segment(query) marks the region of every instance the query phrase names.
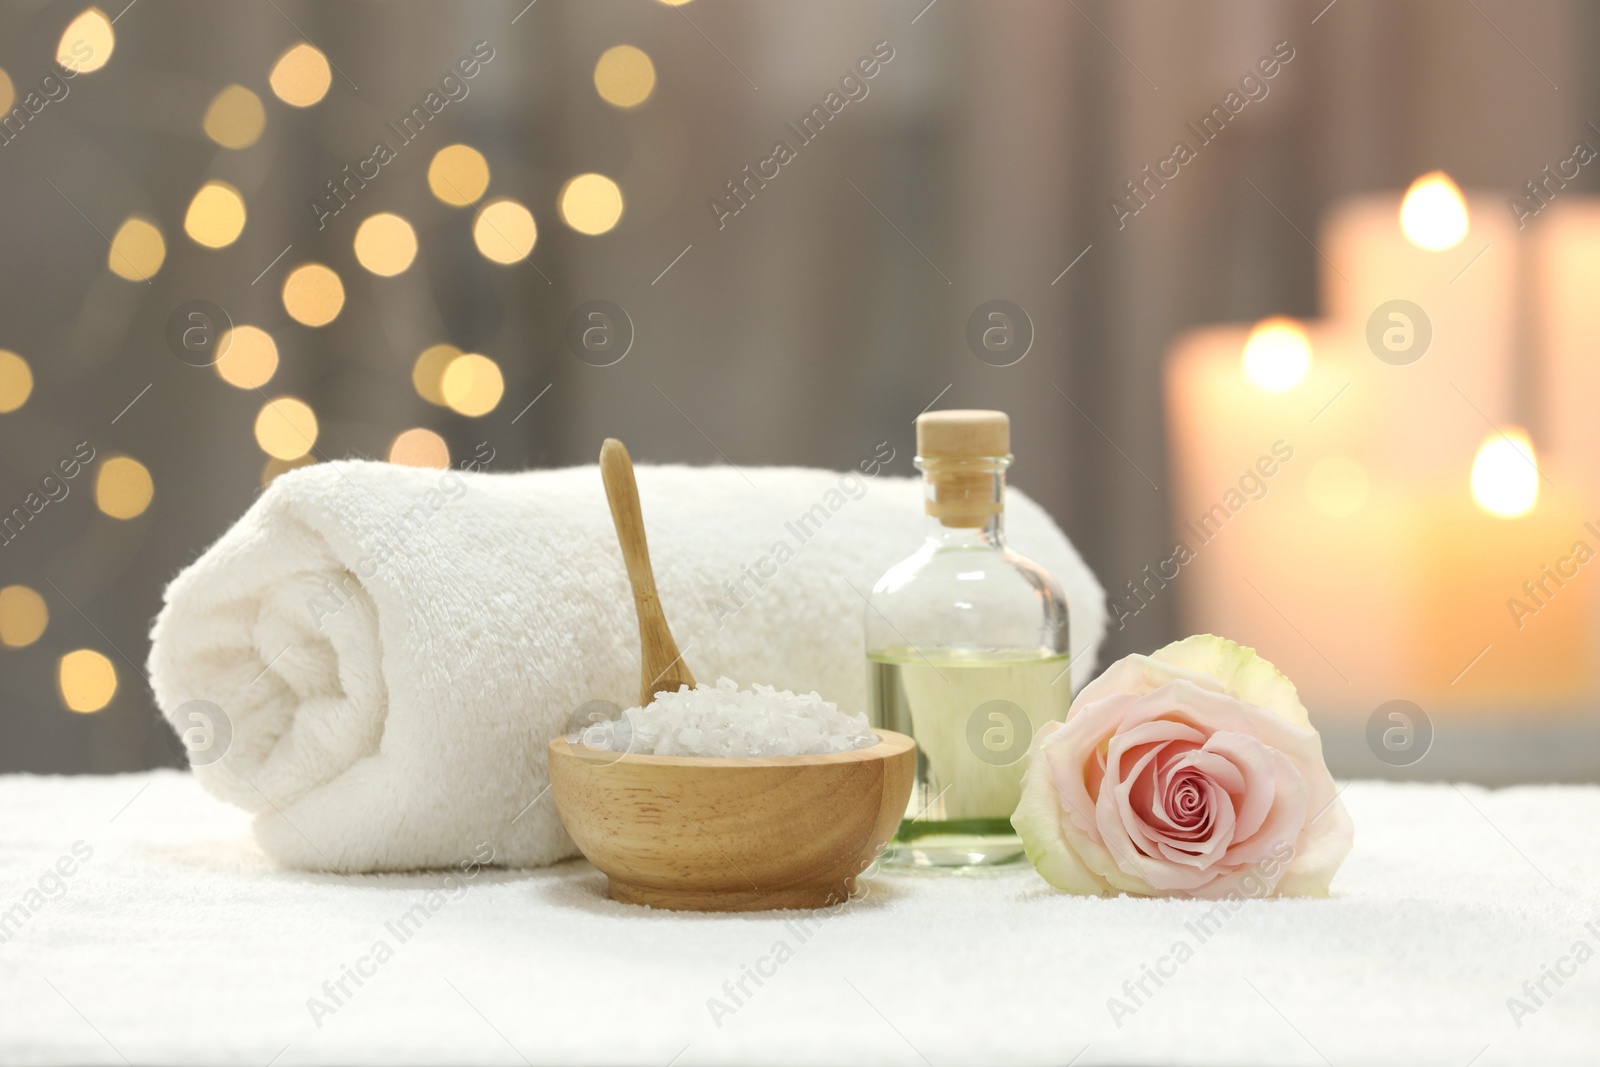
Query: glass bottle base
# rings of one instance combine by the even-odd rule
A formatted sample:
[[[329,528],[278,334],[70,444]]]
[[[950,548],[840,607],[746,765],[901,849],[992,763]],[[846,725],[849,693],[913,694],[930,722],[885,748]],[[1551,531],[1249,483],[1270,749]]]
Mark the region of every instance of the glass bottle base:
[[[954,871],[994,868],[1016,864],[1026,861],[1024,846],[1006,819],[971,819],[946,821],[905,821],[879,861],[885,868]]]

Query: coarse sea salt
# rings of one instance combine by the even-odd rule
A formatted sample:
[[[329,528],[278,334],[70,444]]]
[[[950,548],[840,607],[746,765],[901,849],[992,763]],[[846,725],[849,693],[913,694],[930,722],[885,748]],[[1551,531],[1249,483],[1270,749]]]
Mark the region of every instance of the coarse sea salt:
[[[660,692],[648,706],[626,709],[618,719],[590,724],[581,734],[582,743],[591,748],[640,754],[718,757],[782,757],[845,752],[878,743],[863,714],[847,714],[815,692],[802,695],[759,684],[742,691],[734,680],[722,676],[714,686],[703,683],[693,689],[683,685],[675,692]]]

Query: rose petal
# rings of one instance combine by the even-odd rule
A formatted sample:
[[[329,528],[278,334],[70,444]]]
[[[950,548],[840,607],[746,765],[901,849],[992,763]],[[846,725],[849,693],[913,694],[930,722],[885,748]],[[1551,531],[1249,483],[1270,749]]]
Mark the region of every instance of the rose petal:
[[[1066,722],[1052,733],[1048,740],[1040,745],[1040,750],[1047,761],[1069,817],[1085,832],[1093,835],[1097,833],[1091,813],[1100,790],[1105,767],[1103,753],[1135,698],[1127,694],[1111,694],[1104,700],[1079,706],[1077,701]]]
[[[1134,847],[1147,856],[1157,855],[1157,846],[1150,836],[1148,822],[1132,803],[1131,794],[1135,786],[1148,779],[1147,771],[1160,755],[1163,745],[1142,746],[1144,754],[1125,769],[1121,759],[1108,762],[1115,779],[1101,790],[1103,796],[1108,787],[1115,799],[1118,816]],[[1113,741],[1113,753],[1118,744]]]
[[[1048,725],[1037,734],[1030,745],[1029,771],[1037,764],[1041,769],[1037,776],[1048,779],[1054,793],[1054,802],[1050,810],[1059,830],[1059,838],[1072,853],[1071,862],[1083,868],[1096,883],[1124,893],[1150,894],[1149,885],[1139,877],[1124,872],[1101,837],[1096,821],[1094,802],[1082,803],[1086,795],[1081,778],[1075,790],[1063,785],[1064,780],[1070,785],[1073,779],[1062,776],[1068,767],[1096,762],[1094,758],[1086,760],[1077,746],[1098,735],[1094,731],[1075,733],[1069,723]],[[1032,835],[1036,845],[1030,846],[1024,837],[1025,848],[1037,847],[1044,856],[1051,856],[1052,836],[1035,828]],[[1037,800],[1024,815],[1030,825],[1040,809]],[[1057,858],[1057,877],[1067,879],[1066,862]]]
[[[1108,745],[1108,762],[1115,761],[1119,755],[1136,746],[1156,742],[1177,740],[1202,744],[1208,735],[1191,725],[1174,719],[1162,718],[1150,713],[1151,706],[1162,711],[1172,710],[1152,695],[1136,700],[1130,707],[1121,729]]]
[[[1229,791],[1235,799],[1238,822],[1236,833],[1240,840],[1248,839],[1259,829],[1272,805],[1274,797],[1274,760],[1272,750],[1252,736],[1236,731],[1220,731],[1211,735],[1203,749],[1210,757],[1225,759],[1234,770],[1238,784],[1229,786]]]
[[[1353,846],[1353,825],[1342,802],[1338,797],[1330,777],[1326,784],[1326,792],[1331,794],[1297,840],[1294,857],[1276,888],[1279,895],[1325,897],[1329,895],[1331,879]],[[1321,783],[1312,779],[1310,796],[1313,813],[1319,810],[1317,802],[1324,791]]]
[[[1235,795],[1247,789],[1247,780],[1236,764],[1225,756],[1213,750],[1212,741],[1222,734],[1213,734],[1202,747],[1191,750],[1179,758],[1173,770],[1191,769],[1218,783],[1229,795]]]
[[[1224,692],[1223,686],[1207,674],[1177,664],[1161,662],[1146,656],[1134,654],[1117,661],[1081,689],[1071,707],[1067,718],[1070,723],[1082,710],[1111,696],[1142,696],[1176,680],[1186,680],[1197,686]]]
[[[1280,753],[1274,753],[1274,799],[1265,819],[1255,833],[1248,838],[1239,840],[1229,851],[1227,862],[1235,866],[1256,863],[1282,849],[1293,846],[1306,822],[1308,791],[1303,775]]]
[[[1050,884],[1067,892],[1082,895],[1098,895],[1112,892],[1112,886],[1087,868],[1065,833],[1066,813],[1048,761],[1042,754],[1043,747],[1063,725],[1051,722],[1036,734],[1024,769],[1020,801],[1011,821],[1022,840],[1028,859]]]
[[[1211,680],[1216,687],[1243,702],[1272,712],[1298,726],[1310,728],[1309,718],[1293,684],[1272,664],[1253,649],[1212,634],[1201,634],[1172,643],[1153,653],[1150,659],[1168,669],[1185,675],[1197,673]]]
[[[1150,808],[1148,799],[1152,791],[1149,769],[1167,744],[1176,741],[1192,745],[1203,741],[1205,735],[1188,724],[1164,719],[1151,719],[1131,728],[1125,715],[1123,729],[1108,743],[1106,759],[1106,780],[1101,783],[1100,796],[1109,788],[1113,790],[1124,825],[1135,848],[1147,855],[1156,855],[1156,846],[1146,833]],[[1135,803],[1132,794],[1136,788],[1140,794],[1139,803]],[[1138,708],[1140,702],[1135,702],[1129,709]]]

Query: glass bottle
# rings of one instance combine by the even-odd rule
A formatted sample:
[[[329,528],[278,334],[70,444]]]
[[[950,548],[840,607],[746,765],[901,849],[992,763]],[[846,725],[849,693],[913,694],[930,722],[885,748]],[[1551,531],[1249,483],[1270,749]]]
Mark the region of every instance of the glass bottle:
[[[887,571],[871,590],[865,619],[872,725],[908,734],[918,742],[916,780],[907,812],[883,862],[892,866],[959,869],[1000,865],[1024,859],[1023,848],[1009,821],[1019,799],[1023,760],[1033,733],[1048,721],[1064,719],[1071,700],[1067,604],[1059,584],[1044,568],[1006,547],[1003,529],[1005,471],[1011,463],[1008,416],[996,411],[947,410],[926,413],[917,420],[917,467],[924,473],[927,539],[920,549]]]

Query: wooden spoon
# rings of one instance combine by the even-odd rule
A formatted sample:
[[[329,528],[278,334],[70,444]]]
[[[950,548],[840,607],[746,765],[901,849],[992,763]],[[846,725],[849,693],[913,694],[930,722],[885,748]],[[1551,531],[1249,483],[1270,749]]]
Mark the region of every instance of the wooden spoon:
[[[631,458],[620,440],[609,438],[603,443],[599,464],[612,516],[631,586],[639,625],[642,657],[640,706],[651,704],[657,692],[676,691],[682,684],[694,689],[696,682],[683,660],[661,608],[654,579]]]

